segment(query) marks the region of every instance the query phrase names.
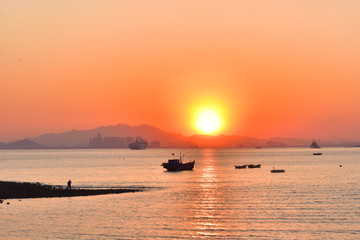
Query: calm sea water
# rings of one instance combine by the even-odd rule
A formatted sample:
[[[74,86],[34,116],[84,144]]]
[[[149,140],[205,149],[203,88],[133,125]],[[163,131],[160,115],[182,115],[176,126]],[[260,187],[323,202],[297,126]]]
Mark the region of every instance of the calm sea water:
[[[133,151],[126,149],[98,150],[0,150],[0,181],[16,181],[39,182],[47,184],[64,185],[71,178],[74,187],[150,187],[144,192],[83,197],[31,199],[11,199],[0,205],[0,239],[360,239],[360,148],[321,148],[322,156],[312,156],[313,150],[301,148],[275,149],[150,149],[142,151]],[[196,160],[194,171],[167,172],[159,165],[168,159],[172,153],[181,152],[186,153],[185,160]],[[234,165],[247,164],[262,164],[261,169],[235,169]],[[285,173],[269,173],[273,167],[286,169]]]

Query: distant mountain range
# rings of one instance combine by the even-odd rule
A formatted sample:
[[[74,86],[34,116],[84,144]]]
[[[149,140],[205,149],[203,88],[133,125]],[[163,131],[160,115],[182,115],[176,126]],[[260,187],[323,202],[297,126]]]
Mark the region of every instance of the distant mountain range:
[[[140,136],[149,141],[159,141],[161,147],[188,148],[228,148],[251,147],[309,147],[312,139],[280,138],[275,138],[261,139],[252,137],[236,136],[237,135],[230,136],[220,135],[216,136],[202,135],[184,136],[180,134],[176,134],[163,131],[153,126],[146,125],[130,126],[126,124],[119,124],[112,126],[102,126],[94,129],[84,130],[74,130],[62,133],[52,133],[46,134],[33,138],[7,143],[0,143],[0,149],[29,149],[52,148],[89,148],[89,139],[95,137],[99,133],[104,137],[135,137]],[[342,139],[330,141],[319,144],[323,146],[357,146],[360,142],[353,142]]]
[[[179,134],[174,134],[163,131],[155,127],[143,124],[138,126],[130,126],[126,124],[119,124],[112,126],[102,126],[94,129],[84,130],[74,130],[67,132],[55,134],[53,133],[49,134],[45,134],[35,138],[32,138],[31,140],[43,145],[51,147],[60,148],[85,148],[89,146],[89,139],[97,136],[98,133],[100,133],[102,137],[128,137],[126,136],[135,137],[140,136],[149,141],[159,141],[164,147],[183,146],[189,145],[189,143],[185,143],[187,138]]]
[[[9,143],[0,143],[0,149],[38,149],[49,148],[46,146],[44,146],[36,142],[26,139],[22,140],[21,140]]]

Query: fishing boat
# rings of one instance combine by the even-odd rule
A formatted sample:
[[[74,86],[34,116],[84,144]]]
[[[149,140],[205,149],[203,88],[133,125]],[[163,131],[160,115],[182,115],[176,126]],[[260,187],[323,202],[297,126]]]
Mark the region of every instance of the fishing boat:
[[[283,173],[286,171],[283,169],[275,169],[273,166],[273,170],[272,168],[271,173]]]
[[[261,166],[261,164],[253,165],[254,164],[250,164],[246,166],[248,166],[248,168],[260,168]]]
[[[247,166],[248,165],[235,165],[235,169],[245,169]]]
[[[180,158],[174,158],[168,159],[168,162],[164,163],[163,163],[160,165],[167,169],[167,171],[176,171],[189,170],[193,170],[194,165],[195,163],[195,161],[191,161],[184,163],[182,161],[185,155],[180,153]],[[174,156],[174,154],[171,155]]]

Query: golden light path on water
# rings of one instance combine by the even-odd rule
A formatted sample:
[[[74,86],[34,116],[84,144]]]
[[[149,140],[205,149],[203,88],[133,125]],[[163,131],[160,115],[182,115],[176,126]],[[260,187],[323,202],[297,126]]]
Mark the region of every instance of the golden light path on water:
[[[221,214],[219,211],[219,206],[223,204],[222,193],[220,189],[219,184],[218,174],[216,173],[216,169],[214,157],[214,149],[206,149],[204,154],[207,159],[207,166],[201,169],[201,175],[198,200],[195,201],[197,208],[195,213],[195,217],[198,221],[194,222],[194,229],[196,229],[196,236],[202,238],[215,237],[220,235],[219,232],[227,230],[226,229],[222,222],[218,220]]]

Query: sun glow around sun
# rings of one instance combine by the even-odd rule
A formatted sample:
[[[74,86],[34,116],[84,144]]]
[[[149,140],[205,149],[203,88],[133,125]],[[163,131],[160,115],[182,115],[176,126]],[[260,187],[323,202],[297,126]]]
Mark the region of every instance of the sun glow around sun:
[[[221,120],[219,115],[216,111],[209,109],[204,110],[200,111],[197,117],[196,124],[197,129],[201,131],[202,133],[209,134],[215,133],[221,126]]]

